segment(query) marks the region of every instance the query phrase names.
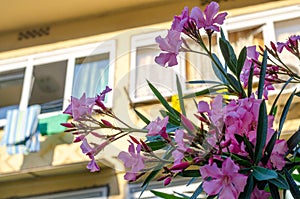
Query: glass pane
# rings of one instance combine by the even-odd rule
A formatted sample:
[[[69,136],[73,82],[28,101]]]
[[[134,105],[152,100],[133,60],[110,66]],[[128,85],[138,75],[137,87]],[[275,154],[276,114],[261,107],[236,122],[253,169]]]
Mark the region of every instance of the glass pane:
[[[135,89],[134,93],[136,98],[154,96],[148,85],[146,80],[150,81],[163,95],[170,95],[174,92],[175,84],[175,76],[176,78],[175,72],[173,68],[165,68],[155,63],[154,59],[161,51],[159,50],[157,45],[150,45],[146,46],[137,48],[136,53],[136,71],[133,71],[135,75]],[[177,65],[173,67],[178,67]]]
[[[211,60],[208,56],[201,54],[192,52],[188,52],[187,54],[186,52],[186,69],[187,79],[188,81],[203,80],[211,80],[218,81],[218,79],[214,73],[213,69],[212,68]],[[204,53],[204,50],[195,42],[188,38],[187,42],[190,48],[195,51]],[[211,41],[212,46],[211,47],[212,52],[218,55],[218,50],[217,39],[216,35],[213,35]],[[186,84],[187,89],[199,88],[204,86],[206,85],[194,84]],[[205,44],[208,44],[208,39],[204,36],[203,40]]]
[[[2,119],[6,118],[6,114],[7,110],[13,109],[18,107],[20,102],[22,92],[24,76],[25,74],[25,68],[22,69],[14,70],[0,73],[0,93],[2,93],[0,103],[0,119]]]
[[[75,61],[75,66],[73,83],[72,96],[79,98],[81,97],[83,93],[86,93],[87,97],[94,97],[98,94],[108,85],[109,69],[109,52],[104,54],[96,55],[85,57],[77,58]]]
[[[40,104],[42,107],[42,113],[62,110],[63,101],[65,84],[67,61],[62,61],[56,62],[39,65],[34,66],[32,83],[32,89],[30,98],[29,105],[36,104]]]
[[[264,46],[264,42],[262,29],[261,26],[257,26],[259,27],[254,27],[252,28],[229,32],[228,35],[229,40],[236,54],[239,55],[240,52],[245,45],[246,47],[255,45],[258,46]]]

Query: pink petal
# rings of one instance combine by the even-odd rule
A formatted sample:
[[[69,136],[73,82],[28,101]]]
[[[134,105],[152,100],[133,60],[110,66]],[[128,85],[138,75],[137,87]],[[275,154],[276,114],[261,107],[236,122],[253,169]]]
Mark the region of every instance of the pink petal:
[[[210,111],[208,103],[204,101],[200,101],[198,104],[198,112],[201,113],[205,113],[205,112],[209,113]]]
[[[221,178],[219,177],[223,175],[222,174],[220,170],[217,166],[216,163],[213,163],[211,166],[209,165],[202,166],[200,169],[200,172],[203,179],[207,178],[208,177],[217,178]]]
[[[222,173],[225,174],[230,175],[234,173],[237,173],[239,170],[239,166],[237,166],[231,158],[227,158],[222,164]]]
[[[209,195],[214,195],[218,194],[221,190],[223,186],[221,179],[214,179],[216,180],[204,181],[203,184],[203,190]]]
[[[219,199],[236,199],[238,198],[238,194],[235,189],[233,185],[231,184],[226,185],[228,186],[223,186],[223,189],[221,191],[219,195]]]
[[[205,9],[204,14],[205,12],[206,17],[206,21],[208,24],[212,24],[213,23],[212,21],[214,16],[218,13],[219,9],[219,7],[218,3],[214,2],[211,2]]]

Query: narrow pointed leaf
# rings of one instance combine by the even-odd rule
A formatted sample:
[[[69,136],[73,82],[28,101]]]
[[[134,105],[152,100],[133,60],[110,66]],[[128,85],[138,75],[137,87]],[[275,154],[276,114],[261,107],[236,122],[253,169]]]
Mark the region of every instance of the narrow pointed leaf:
[[[272,113],[274,113],[274,110],[276,106],[278,100],[281,94],[284,90],[286,87],[290,82],[293,78],[292,77],[288,79],[282,87],[280,91],[276,97],[274,101],[270,110],[269,115],[276,115]]]
[[[259,181],[269,180],[274,179],[278,177],[278,175],[276,171],[265,168],[263,167],[255,166],[253,167],[253,171],[252,173],[255,179],[257,179]]]
[[[262,152],[266,142],[267,133],[268,123],[268,119],[266,109],[266,105],[264,100],[263,100],[260,105],[259,113],[257,130],[256,139],[256,143],[254,157],[255,164],[259,164],[257,163],[261,160],[262,154]]]
[[[269,180],[269,183],[271,183],[279,188],[287,190],[288,188],[289,190],[289,185],[286,180],[284,176],[278,173],[278,178],[273,179]]]
[[[283,125],[287,116],[288,112],[294,96],[296,89],[295,89],[291,95],[289,97],[283,109],[280,119],[278,131],[278,132],[280,136],[283,126]]]
[[[218,81],[206,80],[195,80],[193,81],[189,81],[185,83],[192,84],[218,84],[222,85],[224,84]]]
[[[238,79],[239,81],[240,79],[240,75],[244,65],[245,59],[246,61],[247,53],[247,49],[245,46],[241,51],[238,58],[237,62],[236,75]]]
[[[299,143],[300,141],[300,126],[299,129],[288,139],[287,143],[289,150],[290,154],[294,149]]]
[[[290,191],[294,198],[298,198],[296,199],[300,198],[300,191],[297,185],[291,175],[288,170],[284,168],[285,176],[290,188]]]
[[[142,121],[148,125],[150,122],[150,120],[149,120],[142,114],[137,110],[135,108],[133,109],[137,115]]]
[[[201,176],[199,170],[185,170],[181,172],[180,171],[179,175],[185,177],[200,177]]]
[[[270,192],[271,192],[272,199],[280,199],[279,190],[278,192],[278,187],[274,185],[271,183],[269,183]]]
[[[172,114],[174,115],[178,115],[179,117],[180,113],[179,112],[172,108],[169,104],[157,89],[148,81],[147,81],[150,88],[154,94],[165,108]]]
[[[172,194],[169,194],[153,190],[150,190],[153,194],[160,197],[160,198],[169,199],[186,199],[183,197],[179,197]]]
[[[254,64],[252,63],[250,70],[250,71],[248,79],[248,83],[247,90],[248,96],[249,98],[252,94],[253,80],[253,74],[254,68]]]
[[[183,99],[191,98],[199,96],[207,95],[208,94],[217,92],[217,91],[225,89],[227,87],[221,86],[220,88],[220,85],[216,85],[209,88],[206,88],[200,91],[190,94],[184,96]]]
[[[265,79],[266,74],[267,60],[268,54],[267,56],[267,52],[265,49],[263,56],[262,64],[260,70],[261,70],[260,73],[259,81],[258,90],[258,99],[262,99],[263,92]]]
[[[275,131],[267,145],[264,152],[264,155],[261,161],[262,161],[263,164],[266,164],[268,161],[270,157],[276,142],[277,138],[277,131]]]
[[[244,192],[241,193],[239,197],[239,199],[250,199],[252,191],[253,191],[254,187],[254,179],[252,174],[251,173],[248,177],[246,187],[245,185]]]
[[[180,105],[180,109],[181,109],[183,115],[186,116],[186,113],[184,104],[183,97],[182,88],[177,74],[176,76],[176,81],[178,96]]]
[[[227,72],[223,67],[223,66],[220,61],[218,57],[213,53],[212,56],[212,68],[214,72],[218,79],[224,83],[225,84],[227,84],[226,76],[225,76]]]
[[[197,199],[197,198],[203,191],[203,186],[202,188],[203,183],[201,183],[194,192],[193,195],[189,198],[192,199]]]

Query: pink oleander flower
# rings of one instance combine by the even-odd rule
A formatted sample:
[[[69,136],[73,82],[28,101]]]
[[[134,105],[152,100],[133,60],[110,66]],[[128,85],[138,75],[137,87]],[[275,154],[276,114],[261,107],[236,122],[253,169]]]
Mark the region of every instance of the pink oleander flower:
[[[222,169],[218,168],[216,162],[211,165],[205,165],[200,168],[200,172],[204,181],[203,184],[203,189],[209,196],[214,195],[218,195],[220,199],[237,199],[240,193],[244,191],[245,186],[247,182],[247,176],[239,173],[238,172],[240,168],[234,162],[231,158],[227,158],[222,164]]]
[[[285,159],[284,158],[288,149],[288,148],[287,144],[285,140],[276,140],[276,142],[275,144],[268,163],[269,168],[272,168],[272,166],[276,169],[281,170],[283,169],[286,163]],[[273,166],[269,165],[272,164],[272,165]]]
[[[179,32],[183,32],[184,31],[183,28],[186,27],[187,27],[187,23],[189,22],[189,11],[188,7],[185,7],[181,14],[182,15],[176,16],[174,16],[174,21],[173,19],[172,25],[170,30],[174,30]]]
[[[105,98],[106,94],[110,92],[111,91],[113,90],[107,86],[106,87],[100,94],[96,96],[95,102],[98,106],[104,110],[106,110],[106,108],[103,102],[105,101]]]
[[[192,149],[189,148],[193,138],[189,135],[185,133],[182,129],[179,129],[175,131],[175,143],[177,144],[177,148],[172,153],[173,159],[174,157],[174,165],[181,163],[181,162],[184,157],[184,153],[187,152],[192,152]]]
[[[268,199],[271,195],[271,194],[263,190],[260,190],[256,187],[255,187],[251,194],[251,195],[250,199]]]
[[[124,177],[125,180],[134,181],[137,179],[138,175],[138,174],[145,166],[145,158],[140,154],[142,146],[140,144],[138,145],[137,146],[135,151],[134,144],[132,143],[131,142],[128,148],[128,153],[123,151],[119,153],[118,158],[124,162],[124,166],[127,168],[131,168],[132,169],[128,172],[126,172],[126,174]]]
[[[155,62],[160,65],[162,66],[166,66],[170,67],[178,64],[177,57],[178,54],[181,47],[182,41],[180,35],[181,33],[175,30],[169,30],[167,35],[166,38],[162,38],[161,36],[156,37],[156,41],[159,45],[159,47],[162,51],[166,51],[161,53],[160,52],[159,56],[155,57]]]
[[[219,25],[222,25],[224,21],[227,14],[226,12],[220,13],[218,15],[219,10],[219,6],[218,3],[214,2],[212,2],[205,8],[204,13],[201,11],[199,7],[194,7],[191,11],[190,18],[195,21],[196,24],[199,29],[203,28],[207,31],[211,32],[216,31],[220,31]]]
[[[87,166],[87,170],[88,169],[92,172],[100,171],[100,168],[95,161],[95,160],[93,157]]]
[[[251,65],[253,64],[253,75],[257,77],[259,77],[260,73],[260,69],[257,63],[259,63],[259,54],[256,50],[256,46],[250,46],[248,47],[247,48],[247,57],[244,64],[240,77],[240,78],[244,85],[244,89],[248,86],[248,82],[251,69]],[[268,91],[273,90],[274,90],[273,84],[272,83],[277,81],[278,77],[277,73],[279,69],[277,66],[270,66],[268,65],[266,70],[267,70],[265,78],[263,93],[264,98],[268,100]]]
[[[253,62],[253,60],[258,61],[259,54],[256,50],[256,46],[250,46],[248,47],[247,48],[247,56],[241,73],[240,78],[243,83],[245,88],[248,86],[248,81],[250,73],[251,67],[252,63],[254,67],[253,75],[259,75],[258,64],[257,66],[256,62]]]
[[[292,52],[292,48],[296,48],[297,50],[298,46],[298,41],[300,41],[300,35],[293,35],[291,36],[290,36],[288,40],[285,42],[277,42],[277,50],[280,54],[282,52],[285,47],[288,51]]]
[[[149,123],[146,128],[148,131],[147,136],[152,136],[163,135],[161,134],[165,133],[167,124],[168,124],[169,117],[167,115],[164,119],[160,119],[159,116],[156,120]]]
[[[71,103],[63,113],[71,115],[75,121],[79,119],[82,116],[87,115],[91,115],[93,108],[93,107],[95,103],[95,99],[93,98],[86,98],[86,94],[84,93],[80,99],[73,97],[71,97]]]

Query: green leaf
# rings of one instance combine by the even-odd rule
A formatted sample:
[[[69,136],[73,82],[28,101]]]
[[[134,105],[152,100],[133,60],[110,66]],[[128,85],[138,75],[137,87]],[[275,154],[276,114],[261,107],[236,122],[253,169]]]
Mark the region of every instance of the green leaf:
[[[197,96],[201,96],[215,92],[219,91],[220,90],[226,89],[226,87],[222,86],[220,88],[220,85],[217,85],[213,86],[209,88],[204,89],[195,93],[194,93],[187,95],[184,96],[183,99],[197,97]]]
[[[242,93],[242,89],[243,90],[241,86],[240,87],[240,82],[238,82],[236,78],[232,75],[228,73],[227,75],[229,83],[231,84],[229,85],[232,85],[236,92],[237,91],[238,93]]]
[[[271,183],[279,188],[287,190],[288,188],[289,190],[289,186],[284,176],[278,173],[276,174],[278,174],[278,178],[273,179],[269,180],[269,183]]]
[[[270,192],[271,192],[272,199],[280,199],[279,190],[278,192],[278,187],[274,185],[271,183],[269,183]]]
[[[294,94],[297,96],[300,97],[300,91]]]
[[[259,181],[269,180],[274,179],[278,177],[278,175],[276,171],[265,168],[263,167],[255,166],[253,167],[253,171],[252,173],[255,179]]]
[[[174,124],[176,126],[180,126],[180,118],[178,116],[174,116],[174,115],[164,110],[160,110],[161,115],[164,117],[169,116],[169,123]]]
[[[274,146],[276,142],[277,136],[277,131],[275,131],[267,145],[264,152],[264,155],[261,161],[262,161],[263,164],[266,164],[268,161],[270,157],[273,150]]]
[[[244,192],[241,193],[239,197],[239,199],[250,199],[252,191],[253,191],[254,187],[254,181],[253,176],[251,173],[248,177],[246,187],[245,185]]]
[[[300,126],[299,129],[288,139],[287,143],[289,150],[290,154],[291,153],[300,141]]]
[[[300,191],[297,185],[291,175],[288,170],[284,168],[285,176],[290,188],[290,191],[294,198],[298,198],[296,199],[300,198]]]
[[[203,186],[202,188],[203,183],[201,183],[194,192],[193,195],[189,198],[192,199],[197,199],[197,198],[203,191]]]
[[[185,170],[179,173],[179,175],[183,177],[197,177],[201,176],[199,170]]]
[[[242,165],[248,167],[252,166],[252,164],[248,161],[250,160],[246,160],[242,158],[237,155],[233,154],[227,154],[230,155],[231,158],[240,165]],[[223,153],[226,154],[228,153]]]
[[[150,122],[150,120],[149,120],[142,114],[137,110],[135,108],[133,109],[137,115],[142,121],[148,125]]]
[[[274,113],[274,110],[276,106],[278,100],[281,94],[285,88],[290,82],[293,78],[292,77],[288,79],[282,87],[279,93],[276,97],[274,101],[270,110],[269,115],[276,115],[272,113]]]
[[[267,52],[265,49],[263,56],[262,64],[260,70],[261,70],[260,73],[258,88],[258,99],[262,99],[263,92],[265,79],[266,73],[267,62],[268,54],[267,56]]]
[[[182,88],[177,74],[176,76],[176,81],[178,96],[180,105],[180,109],[181,109],[183,115],[186,116],[186,113],[184,104],[183,97]]]
[[[223,67],[223,66],[220,61],[218,57],[213,53],[211,58],[212,60],[212,68],[214,72],[218,79],[222,81],[225,84],[227,84],[227,81],[225,75],[227,72]]]
[[[150,190],[153,194],[159,197],[166,199],[186,199],[184,197],[180,197],[176,196],[173,194],[169,194],[153,190]]]
[[[254,161],[256,165],[259,161],[260,161],[262,156],[262,152],[266,142],[267,133],[268,123],[268,118],[266,110],[266,105],[264,100],[263,100],[260,105],[259,115],[258,120],[257,130],[256,139],[256,143],[254,157]]]
[[[180,116],[180,113],[171,107],[169,104],[156,88],[148,81],[147,81],[150,88],[154,94],[165,108],[172,114],[175,115]]]
[[[249,76],[248,79],[248,83],[247,90],[248,96],[249,98],[252,94],[253,79],[254,64],[252,63],[250,70]]]
[[[241,51],[238,58],[237,62],[236,75],[238,79],[239,81],[240,79],[240,75],[244,65],[245,59],[246,61],[247,53],[247,49],[245,46]]]
[[[280,119],[278,131],[278,132],[280,136],[283,126],[283,125],[287,116],[289,109],[293,99],[294,95],[296,91],[296,88],[291,95],[289,97],[283,109]]]
[[[167,142],[161,141],[156,141],[158,142],[153,142],[145,143],[154,151],[164,148],[167,144],[165,143]]]
[[[244,134],[243,138],[244,144],[245,142],[246,150],[249,154],[252,159],[253,159],[254,155],[253,150],[253,145]]]
[[[195,80],[193,81],[188,81],[185,83],[192,84],[216,84],[223,85],[223,83],[221,82],[209,80]]]
[[[233,74],[236,74],[236,60],[234,62],[233,57],[235,57],[235,60],[236,58],[234,52],[230,50],[230,44],[225,40],[221,38],[220,37],[219,42],[220,48],[225,61],[228,66],[231,72],[232,70]]]

